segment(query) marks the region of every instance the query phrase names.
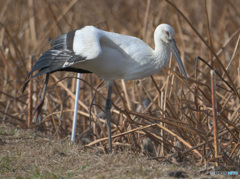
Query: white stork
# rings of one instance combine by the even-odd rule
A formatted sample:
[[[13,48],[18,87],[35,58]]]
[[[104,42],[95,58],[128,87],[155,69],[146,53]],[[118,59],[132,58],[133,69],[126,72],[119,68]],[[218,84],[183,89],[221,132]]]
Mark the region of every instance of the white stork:
[[[105,109],[107,120],[109,143],[109,152],[112,151],[110,116],[112,86],[114,81],[118,79],[130,80],[142,78],[153,74],[161,70],[169,61],[171,51],[183,74],[187,79],[187,75],[183,66],[174,38],[174,31],[172,27],[166,24],[161,24],[155,30],[154,35],[155,49],[152,48],[139,38],[101,30],[92,26],[86,26],[83,28],[69,32],[58,37],[51,44],[52,48],[44,53],[35,64],[31,71],[28,73],[27,77],[35,71],[38,70],[36,74],[25,82],[22,89],[24,91],[28,82],[33,78],[46,73],[46,78],[43,93],[42,101],[37,108],[38,115],[40,111],[44,100],[49,74],[58,71],[69,71],[81,73],[94,73],[103,78],[108,86],[108,92]]]

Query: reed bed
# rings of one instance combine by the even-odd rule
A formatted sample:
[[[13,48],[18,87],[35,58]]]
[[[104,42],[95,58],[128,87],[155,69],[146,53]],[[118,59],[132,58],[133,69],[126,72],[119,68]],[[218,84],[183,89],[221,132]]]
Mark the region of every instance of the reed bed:
[[[240,127],[239,123],[240,117],[240,52],[239,48],[240,32],[240,18],[239,11],[240,1],[229,0],[193,1],[188,0],[176,1],[166,1],[150,0],[144,1],[130,0],[110,1],[112,0],[84,1],[71,0],[61,1],[50,0],[40,1],[20,1],[7,0],[0,2],[0,73],[1,77],[0,94],[0,123],[9,123],[21,128],[36,128],[52,136],[62,138],[71,134],[76,81],[76,74],[68,72],[58,72],[51,74],[44,105],[39,118],[35,119],[34,110],[38,104],[41,96],[44,76],[34,79],[24,94],[21,93],[21,87],[29,70],[43,52],[50,48],[50,42],[59,35],[86,25],[93,25],[101,29],[139,37],[154,48],[153,33],[156,26],[162,23],[169,23],[175,30],[175,38],[189,78],[188,80],[181,75],[174,59],[170,59],[169,65],[162,71],[150,77],[138,80],[125,82],[120,80],[115,83],[112,97],[113,103],[111,118],[112,122],[113,145],[115,151],[128,150],[134,152],[142,152],[151,158],[162,162],[166,161],[176,163],[187,162],[194,165],[202,166],[208,164],[212,165],[239,168],[240,164],[239,137]],[[77,137],[76,141],[88,147],[92,147],[107,151],[108,146],[104,108],[107,90],[101,79],[93,74],[82,74],[77,127]]]

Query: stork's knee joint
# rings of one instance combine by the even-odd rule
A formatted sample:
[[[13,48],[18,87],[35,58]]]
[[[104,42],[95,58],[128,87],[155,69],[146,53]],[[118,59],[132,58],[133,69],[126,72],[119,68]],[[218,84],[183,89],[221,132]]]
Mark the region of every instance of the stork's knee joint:
[[[107,99],[106,102],[105,109],[110,109],[111,107],[111,99]]]

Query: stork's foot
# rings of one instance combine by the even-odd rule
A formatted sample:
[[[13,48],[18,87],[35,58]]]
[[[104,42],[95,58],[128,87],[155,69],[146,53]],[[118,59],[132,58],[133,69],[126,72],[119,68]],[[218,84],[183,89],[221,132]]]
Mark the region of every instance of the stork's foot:
[[[44,99],[43,101],[42,99],[34,111],[34,115],[36,112],[36,116],[35,119],[38,119],[38,117],[40,113],[44,103]]]

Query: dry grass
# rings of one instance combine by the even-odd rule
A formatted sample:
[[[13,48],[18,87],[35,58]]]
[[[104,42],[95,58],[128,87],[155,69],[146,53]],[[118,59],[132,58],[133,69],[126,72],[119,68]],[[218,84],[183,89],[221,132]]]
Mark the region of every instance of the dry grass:
[[[64,1],[47,0],[43,1],[19,1],[8,0],[0,2],[0,69],[0,74],[2,78],[0,88],[0,123],[4,124],[9,123],[17,127],[40,129],[47,135],[61,139],[70,135],[74,105],[74,93],[76,82],[76,74],[58,72],[51,75],[45,103],[41,113],[41,119],[33,120],[33,110],[28,111],[28,104],[32,101],[33,109],[38,105],[44,78],[38,78],[32,82],[32,99],[28,97],[27,93],[21,94],[20,90],[29,69],[31,59],[35,62],[42,52],[50,48],[50,42],[59,35],[74,29],[90,24],[105,30],[136,36],[145,40],[150,46],[154,47],[152,34],[156,26],[161,23],[168,23],[174,28],[176,41],[189,78],[185,79],[181,76],[174,60],[170,60],[169,66],[159,74],[140,80],[126,82],[126,87],[120,79],[116,83],[112,97],[114,105],[112,109],[112,122],[113,144],[116,151],[130,151],[137,155],[143,151],[147,155],[158,163],[170,162],[175,163],[185,163],[198,166],[210,165],[217,165],[238,170],[240,165],[239,152],[239,140],[240,98],[239,94],[240,80],[240,54],[239,48],[240,30],[239,1],[226,1],[222,0],[214,1],[195,1],[185,0],[173,2],[186,19],[169,2],[153,0],[149,1],[123,0],[117,2],[108,0],[90,1],[78,1],[74,0]],[[82,80],[77,130],[77,142],[105,152],[107,147],[106,123],[102,114],[106,95],[106,86],[102,85],[98,88],[101,81],[95,74],[82,75]],[[216,72],[216,88],[212,88],[210,71],[212,67]],[[216,117],[213,117],[213,111],[212,105],[216,107]],[[83,149],[78,149],[78,157],[84,153]],[[213,119],[217,119],[217,125],[213,126]],[[60,142],[55,145],[67,145]],[[74,148],[79,146],[69,145]],[[217,97],[213,100],[213,96]]]
[[[103,154],[100,150],[94,149],[83,149],[82,146],[71,143],[68,137],[61,140],[55,140],[35,130],[26,130],[16,129],[8,125],[2,125],[0,128],[2,140],[2,144],[0,140],[1,149],[0,158],[1,158],[0,165],[0,169],[1,177],[7,177],[12,176],[26,178],[24,177],[35,178],[141,178],[168,177],[173,172],[181,172],[183,176],[188,176],[195,179],[199,174],[200,167],[192,167],[184,165],[162,164],[154,160],[150,160],[145,156],[137,154],[134,154],[128,150],[123,151],[119,151],[111,155],[107,154]],[[200,176],[205,176],[204,174]]]

